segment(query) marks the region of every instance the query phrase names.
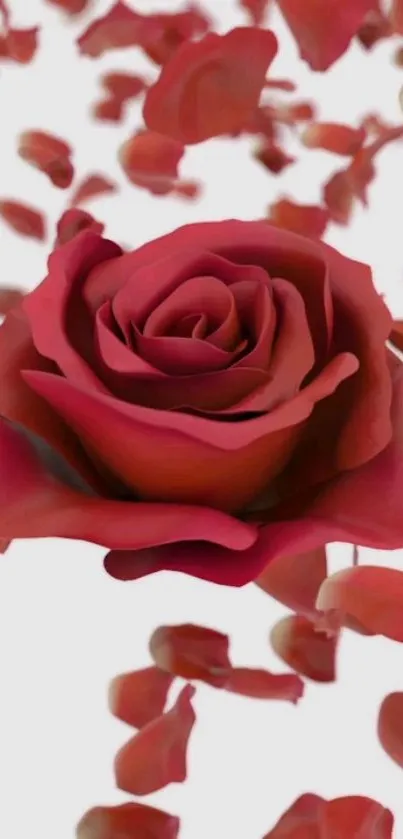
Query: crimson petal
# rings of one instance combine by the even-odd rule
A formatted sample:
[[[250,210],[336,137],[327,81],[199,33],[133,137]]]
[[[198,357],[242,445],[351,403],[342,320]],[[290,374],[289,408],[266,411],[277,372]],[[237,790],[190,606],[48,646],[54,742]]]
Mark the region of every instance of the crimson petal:
[[[150,639],[149,648],[156,665],[163,670],[174,675],[189,680],[197,679],[219,688],[225,686],[229,677],[231,665],[228,657],[229,641],[228,636],[209,628],[188,624],[173,626],[162,626],[156,629]]]
[[[140,729],[163,713],[167,698],[168,692],[173,682],[174,676],[156,667],[149,667],[144,669],[119,675],[111,681],[109,689],[109,708],[112,714],[130,726]]]

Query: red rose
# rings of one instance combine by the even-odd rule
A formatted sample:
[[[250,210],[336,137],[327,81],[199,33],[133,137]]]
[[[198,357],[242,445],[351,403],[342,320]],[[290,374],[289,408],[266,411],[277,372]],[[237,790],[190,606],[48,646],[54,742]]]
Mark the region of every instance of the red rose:
[[[255,579],[272,558],[307,551],[328,541],[348,541],[386,549],[403,546],[403,367],[386,346],[391,327],[390,315],[373,286],[369,268],[342,256],[329,247],[263,223],[232,221],[189,225],[129,253],[88,230],[51,255],[47,279],[9,315],[0,330],[0,345],[1,479],[0,538],[55,536],[88,540],[111,548],[105,564],[111,573],[126,580],[162,569],[174,569],[231,586]]]

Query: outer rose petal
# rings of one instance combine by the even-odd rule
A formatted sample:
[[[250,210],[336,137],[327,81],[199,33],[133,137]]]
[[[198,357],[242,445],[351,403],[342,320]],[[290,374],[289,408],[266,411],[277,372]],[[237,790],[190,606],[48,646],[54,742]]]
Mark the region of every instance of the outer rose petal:
[[[156,84],[149,89],[143,111],[145,122],[148,128],[171,137],[185,144],[199,143],[211,137],[239,131],[245,127],[258,104],[259,97],[265,82],[266,72],[277,51],[276,37],[268,30],[244,27],[235,29],[223,36],[211,32],[198,42],[183,44],[164,67]]]
[[[118,752],[115,761],[115,771],[117,787],[134,795],[147,795],[174,782],[180,783],[187,779],[187,753],[188,741],[196,719],[191,702],[196,689],[187,684],[182,690],[173,708],[147,725]]]
[[[256,581],[257,585],[268,594],[294,611],[314,619],[317,615],[316,604],[317,595],[321,585],[327,577],[327,567],[326,548],[321,546],[305,554],[286,556],[271,562]]]
[[[378,724],[378,736],[382,746],[385,751],[389,756],[393,760],[403,769],[403,692],[395,692],[386,696],[382,703],[379,711]]]
[[[42,242],[46,237],[45,222],[42,212],[19,202],[9,199],[0,200],[0,215],[3,220],[18,233],[24,236],[37,239]]]
[[[321,817],[321,835],[326,839],[372,839],[392,839],[392,833],[394,821],[392,813],[377,802],[369,798],[358,796],[347,796],[326,802]]]
[[[189,680],[199,679],[216,687],[224,687],[229,677],[231,665],[228,655],[229,643],[228,636],[209,628],[188,624],[174,626],[162,626],[156,629],[149,640],[149,649],[157,667],[174,675]]]
[[[192,506],[111,501],[85,494],[61,483],[50,473],[29,441],[5,421],[0,421],[0,460],[1,470],[0,497],[0,534],[3,539],[59,536],[65,538],[82,539],[119,550],[140,549],[154,545],[156,538],[160,544],[169,541],[180,542],[185,539],[195,540],[216,539],[236,551],[249,546],[256,538],[256,530],[248,525],[214,510]]]
[[[171,815],[158,809],[137,803],[126,803],[121,805],[107,807],[103,806],[95,807],[87,812],[82,818],[76,828],[76,839],[124,839],[177,839],[180,825],[179,818]]]
[[[321,0],[278,0],[278,4],[299,46],[301,57],[307,61],[313,70],[326,71],[347,49],[351,40],[357,32],[367,13],[376,7],[376,0],[326,0],[326,4]],[[332,25],[328,25],[331,19]]]
[[[328,578],[322,585],[317,598],[317,608],[326,612],[336,611],[344,615],[350,615],[364,627],[372,632],[385,636],[397,641],[403,642],[403,572],[394,569],[375,566],[357,566],[339,572]]]
[[[96,233],[102,234],[105,225],[97,220],[88,212],[75,208],[71,208],[64,212],[57,222],[55,247],[61,246],[67,243],[81,232],[89,229]]]
[[[314,794],[307,793],[299,797],[283,815],[272,830],[267,833],[263,839],[324,839],[320,833],[320,820],[325,803],[324,799]]]
[[[255,668],[249,668],[233,667],[230,672],[228,679],[224,687],[226,691],[236,694],[252,698],[264,700],[282,700],[289,701],[296,705],[302,697],[304,692],[304,685],[301,679],[297,676],[293,674],[274,674],[266,670]]]
[[[285,617],[276,623],[272,629],[270,635],[271,643],[276,654],[288,665],[299,673],[317,682],[330,682],[335,681],[335,660],[337,640],[337,635],[329,636],[325,633],[317,630],[314,623],[302,615],[292,615]]]
[[[167,698],[168,692],[174,680],[174,676],[156,667],[149,667],[144,669],[122,674],[116,677],[111,681],[109,689],[109,709],[114,716],[131,726],[140,729],[163,713]]]

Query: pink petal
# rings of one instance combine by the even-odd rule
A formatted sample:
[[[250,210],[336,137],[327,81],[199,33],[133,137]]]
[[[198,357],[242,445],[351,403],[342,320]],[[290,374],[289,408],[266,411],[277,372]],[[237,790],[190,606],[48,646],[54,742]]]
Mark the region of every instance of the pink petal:
[[[12,229],[21,235],[42,241],[46,238],[45,221],[42,212],[12,199],[4,199],[0,201],[0,216]]]
[[[315,604],[319,588],[327,576],[327,569],[326,548],[321,546],[305,554],[293,555],[283,557],[271,562],[256,581],[257,585],[268,594],[292,610],[309,618],[315,619],[317,612]]]
[[[199,143],[211,137],[239,131],[245,128],[258,104],[260,94],[265,82],[266,72],[277,51],[277,42],[272,32],[251,27],[235,29],[224,35],[210,33],[196,43],[184,43],[164,67],[158,80],[148,91],[143,111],[145,122],[149,129],[171,137],[185,144]]]
[[[71,199],[71,204],[76,206],[101,195],[109,194],[116,192],[117,188],[116,183],[102,175],[96,174],[86,176],[76,188]]]
[[[228,636],[209,628],[188,624],[174,626],[162,626],[156,629],[152,635],[149,644],[149,648],[155,664],[164,671],[188,680],[198,679],[216,687],[226,686],[231,666],[228,656],[229,640]]]
[[[318,682],[331,682],[336,680],[335,661],[337,642],[337,636],[328,637],[326,633],[317,630],[314,623],[302,615],[290,615],[277,622],[272,629],[270,635],[270,640],[276,654],[289,666],[304,676]]]
[[[278,4],[285,19],[298,45],[301,57],[306,60],[312,69],[318,71],[325,71],[346,51],[352,39],[357,32],[367,13],[374,8],[377,0],[349,0],[340,4],[340,0],[329,0],[324,4],[322,0],[278,0]],[[333,25],[328,25],[331,20]]]
[[[138,796],[150,794],[172,783],[181,783],[187,779],[187,751],[189,738],[196,719],[191,702],[196,690],[187,684],[182,690],[175,704],[171,710],[149,723],[136,734],[118,753],[115,760],[115,773],[117,786],[122,790]]]
[[[293,674],[274,674],[264,669],[233,667],[230,672],[228,679],[224,687],[226,691],[251,698],[266,700],[282,700],[289,701],[295,704],[302,698],[304,691],[304,686],[302,680],[297,676]]]
[[[339,572],[328,578],[322,585],[318,595],[317,608],[326,612],[335,610],[343,615],[350,615],[371,632],[385,636],[397,641],[403,642],[403,573],[394,569],[374,566],[356,566]]]
[[[378,737],[383,748],[390,758],[403,768],[403,692],[393,692],[386,696],[382,703],[379,711],[378,724]]]
[[[114,716],[131,726],[140,729],[163,713],[167,698],[168,692],[173,682],[174,676],[156,667],[149,667],[144,669],[122,674],[116,677],[111,681],[109,689],[109,709]]]
[[[88,811],[82,818],[76,828],[76,839],[178,839],[180,823],[178,818],[155,808],[137,803],[127,803],[111,807],[99,806]]]

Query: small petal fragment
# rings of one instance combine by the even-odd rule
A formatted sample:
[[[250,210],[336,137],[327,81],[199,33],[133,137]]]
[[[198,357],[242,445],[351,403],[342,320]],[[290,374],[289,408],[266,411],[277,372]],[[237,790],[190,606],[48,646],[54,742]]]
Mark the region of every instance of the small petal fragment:
[[[394,820],[391,812],[372,799],[360,796],[347,796],[326,802],[324,808],[321,819],[321,830],[320,837],[326,839],[392,839],[392,833]]]
[[[84,229],[90,229],[95,233],[102,234],[105,225],[97,220],[89,213],[81,209],[71,208],[64,212],[57,223],[55,248],[68,242]]]
[[[113,715],[134,728],[140,729],[163,713],[167,699],[168,692],[175,677],[157,667],[149,667],[144,669],[122,674],[116,677],[111,681],[109,691],[109,709]]]
[[[278,0],[279,7],[298,45],[301,57],[316,71],[325,71],[346,51],[352,39],[359,29],[368,12],[374,8],[376,0],[313,0]]]
[[[348,615],[357,620],[363,628],[397,641],[403,642],[403,572],[390,568],[374,566],[358,566],[343,570],[327,578],[320,588],[316,604],[318,609],[331,613],[335,611],[343,615]]]
[[[107,807],[103,806],[94,807],[83,816],[76,828],[76,839],[177,839],[179,832],[180,822],[178,818],[158,809],[137,803],[126,803],[121,805]]]
[[[31,62],[36,53],[38,45],[38,35],[39,31],[38,26],[26,29],[8,29],[7,34],[0,36],[0,58],[4,58],[22,64],[27,64]]]
[[[325,184],[322,191],[323,195],[323,201],[329,213],[330,218],[335,222],[343,226],[347,226],[350,220],[353,208],[354,201],[354,197],[349,180],[348,171],[342,170],[332,175]]]
[[[229,644],[228,636],[212,629],[190,624],[185,624],[174,626],[162,626],[156,629],[149,642],[149,648],[155,664],[164,671],[188,680],[198,679],[219,688],[225,686],[230,674],[231,664],[228,656]]]
[[[70,203],[74,206],[81,204],[95,197],[116,192],[117,188],[116,184],[102,175],[94,174],[86,177],[78,186],[74,192]]]
[[[15,288],[0,287],[0,316],[6,315],[9,311],[20,303],[24,296],[24,292],[19,289]]]
[[[390,758],[403,768],[403,692],[395,692],[386,696],[382,703],[379,711],[378,724],[378,737],[383,748]]]
[[[269,207],[269,220],[277,226],[311,238],[321,238],[325,232],[329,219],[329,215],[327,209],[319,206],[298,204],[290,199],[280,199]]]
[[[18,152],[20,157],[47,175],[55,186],[62,189],[66,189],[71,185],[74,174],[74,169],[70,159],[72,151],[69,145],[61,139],[43,131],[26,131],[21,134],[19,139]]]
[[[122,790],[134,795],[147,795],[164,787],[171,783],[180,783],[187,779],[187,750],[189,738],[196,718],[191,702],[195,689],[187,684],[181,692],[173,708],[148,724],[118,752],[115,761],[115,773],[117,786]]]
[[[20,202],[9,199],[4,199],[0,201],[0,215],[3,220],[18,233],[24,236],[42,241],[46,238],[45,222],[43,214],[39,211]]]
[[[304,554],[293,555],[275,560],[268,565],[256,582],[261,589],[287,607],[298,613],[314,619],[317,615],[316,600],[320,587],[327,576],[327,568],[326,547],[321,547]]]
[[[131,182],[138,186],[148,189],[153,195],[164,195],[171,191],[178,176],[178,165],[184,153],[184,146],[177,141],[156,132],[144,130],[139,132],[124,143],[119,152],[119,160],[124,171]]]
[[[254,157],[268,170],[274,174],[279,174],[287,167],[295,162],[296,158],[289,155],[281,147],[270,141],[267,141],[262,143],[258,149],[254,153]]]
[[[301,679],[297,675],[291,674],[274,674],[266,670],[257,668],[248,668],[234,667],[230,672],[229,677],[225,685],[225,690],[232,693],[252,698],[266,700],[282,700],[289,701],[295,704],[302,698],[304,691],[304,685]]]
[[[235,29],[224,35],[210,33],[197,42],[183,44],[164,67],[158,80],[148,91],[143,111],[145,122],[148,128],[174,138],[184,144],[192,144],[201,142],[212,137],[242,131],[251,119],[258,104],[268,68],[277,52],[277,40],[270,30],[244,27]]]
[[[319,682],[334,682],[336,677],[335,668],[335,662],[337,642],[337,635],[329,636],[325,633],[317,630],[314,623],[302,615],[292,615],[283,618],[274,625],[270,634],[270,641],[275,652],[286,664],[309,679]]]
[[[353,156],[360,150],[365,138],[365,130],[361,128],[356,129],[346,125],[334,123],[316,123],[314,122],[306,128],[301,137],[301,141],[306,147],[314,149],[321,149],[341,155],[349,156]]]

